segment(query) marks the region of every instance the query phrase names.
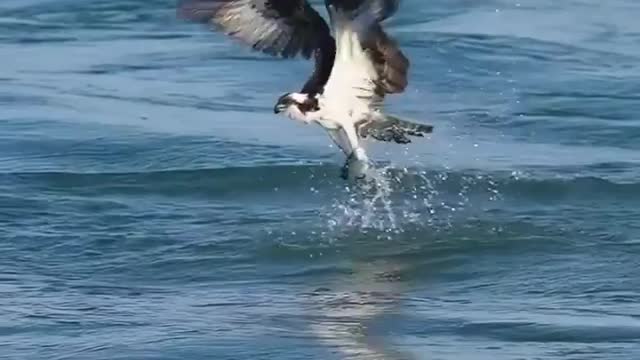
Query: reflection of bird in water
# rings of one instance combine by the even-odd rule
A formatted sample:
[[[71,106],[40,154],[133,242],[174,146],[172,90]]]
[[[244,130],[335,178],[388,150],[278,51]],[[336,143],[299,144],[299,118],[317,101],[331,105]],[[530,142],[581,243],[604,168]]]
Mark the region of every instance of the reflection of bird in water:
[[[329,284],[330,287],[316,289],[307,298],[312,318],[310,328],[312,335],[325,345],[329,346],[349,359],[376,360],[412,360],[413,356],[394,349],[389,344],[383,333],[376,329],[381,321],[386,317],[398,311],[402,297],[403,283],[399,281],[399,265],[385,262],[377,263],[358,264],[351,276],[338,278]]]

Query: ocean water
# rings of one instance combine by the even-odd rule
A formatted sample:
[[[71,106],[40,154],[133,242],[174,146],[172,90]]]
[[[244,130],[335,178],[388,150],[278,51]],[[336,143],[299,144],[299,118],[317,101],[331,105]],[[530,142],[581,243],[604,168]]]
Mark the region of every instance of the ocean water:
[[[173,0],[1,0],[0,9],[0,359],[430,359],[474,360],[551,359],[639,359],[640,355],[640,31],[640,2],[633,0],[431,0],[405,0],[398,14],[385,25],[411,60],[410,85],[405,94],[388,97],[388,112],[436,126],[433,135],[406,145],[371,143],[367,145],[380,170],[379,187],[358,189],[338,178],[343,157],[319,127],[298,124],[272,113],[273,103],[282,93],[299,89],[311,69],[310,62],[272,59],[197,25],[176,20]]]

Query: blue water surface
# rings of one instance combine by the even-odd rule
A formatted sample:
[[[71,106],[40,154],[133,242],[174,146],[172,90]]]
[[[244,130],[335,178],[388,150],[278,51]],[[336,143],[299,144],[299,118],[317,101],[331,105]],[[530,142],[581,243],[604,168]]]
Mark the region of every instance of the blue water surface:
[[[2,0],[0,7],[0,359],[371,359],[487,360],[540,359],[640,359],[640,22],[640,2],[633,0],[429,0],[406,0],[386,26],[411,60],[410,85],[405,94],[388,97],[388,112],[436,126],[433,135],[406,145],[371,143],[367,146],[381,168],[381,187],[357,190],[337,177],[344,158],[319,127],[301,125],[271,112],[279,95],[299,89],[311,70],[311,62],[272,59],[200,26],[176,20],[174,0]]]

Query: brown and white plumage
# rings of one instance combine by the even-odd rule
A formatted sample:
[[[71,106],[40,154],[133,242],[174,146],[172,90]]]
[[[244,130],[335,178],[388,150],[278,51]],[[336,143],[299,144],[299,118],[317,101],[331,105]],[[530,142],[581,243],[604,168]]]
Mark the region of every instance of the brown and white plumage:
[[[412,123],[384,115],[382,111],[385,95],[403,92],[408,84],[407,77],[410,64],[396,43],[383,29],[381,23],[397,11],[400,0],[325,0],[333,31],[333,36],[327,24],[306,0],[180,0],[178,13],[189,19],[210,24],[234,38],[248,44],[258,51],[285,58],[299,56],[315,59],[315,70],[303,87],[301,93],[287,93],[280,98],[273,111],[282,112],[293,119],[308,123],[317,123],[327,130],[330,136],[348,157],[346,166],[357,164],[362,171],[368,162],[365,152],[360,143],[360,139],[368,137],[381,141],[410,142],[409,136],[421,136],[432,131],[431,126]]]

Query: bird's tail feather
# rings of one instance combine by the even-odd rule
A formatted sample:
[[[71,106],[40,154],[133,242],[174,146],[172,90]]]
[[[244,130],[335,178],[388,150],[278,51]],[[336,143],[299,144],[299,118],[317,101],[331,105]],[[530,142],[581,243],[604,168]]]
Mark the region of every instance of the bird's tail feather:
[[[422,137],[426,134],[433,133],[433,125],[422,124],[400,119],[393,115],[382,115],[374,119],[367,119],[356,124],[357,130],[360,136],[364,138],[370,137],[379,141],[391,141],[402,144],[410,143],[412,141],[408,136]]]

